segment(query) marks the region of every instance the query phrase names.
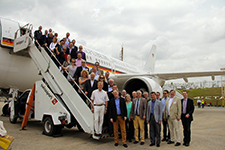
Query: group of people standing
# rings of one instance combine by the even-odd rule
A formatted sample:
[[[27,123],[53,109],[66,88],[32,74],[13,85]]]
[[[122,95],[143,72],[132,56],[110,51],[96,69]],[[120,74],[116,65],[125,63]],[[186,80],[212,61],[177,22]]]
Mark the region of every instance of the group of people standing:
[[[150,146],[155,146],[160,147],[161,139],[161,123],[163,126],[163,137],[162,141],[167,141],[167,144],[175,144],[175,146],[181,146],[181,136],[179,126],[181,120],[183,127],[183,136],[184,134],[183,143],[184,146],[189,146],[191,138],[191,132],[190,130],[191,122],[193,119],[194,105],[193,100],[188,98],[188,92],[183,90],[183,99],[179,99],[179,98],[175,96],[175,91],[173,90],[170,91],[170,97],[168,91],[166,90],[163,91],[163,99],[160,99],[160,93],[150,92],[150,99],[147,92],[144,92],[144,98],[141,91],[134,91],[131,98],[129,94],[123,95],[119,93],[118,89],[114,88],[112,91],[113,97],[110,98],[106,96],[107,92],[97,98],[94,91],[91,98],[95,108],[91,110],[95,113],[95,119],[100,118],[97,116],[107,114],[108,110],[109,118],[110,122],[113,123],[114,138],[115,146],[118,146],[119,141],[119,137],[118,133],[119,129],[122,137],[122,142],[124,147],[128,147],[127,142],[127,138],[130,143],[133,138],[135,139],[134,144],[138,144],[140,140],[140,145],[144,145],[145,140],[148,136],[148,131],[147,124],[149,124],[150,142]],[[101,128],[103,121],[95,120],[95,126],[96,136],[101,135]],[[105,91],[102,88],[102,83],[97,83],[101,86],[95,91]],[[101,102],[97,101],[102,98]],[[101,111],[97,110],[101,107]],[[123,89],[122,93],[125,91]]]
[[[140,142],[140,146],[145,144],[145,138],[148,138],[148,131],[147,124],[149,124],[150,142],[150,146],[155,146],[160,147],[161,139],[161,123],[163,126],[163,137],[162,141],[167,141],[168,145],[175,143],[175,137],[174,132],[176,135],[176,142],[175,146],[181,145],[181,138],[179,126],[180,120],[182,121],[184,138],[183,139],[183,145],[189,146],[191,138],[190,126],[193,119],[192,115],[194,111],[194,105],[193,100],[189,99],[187,91],[183,91],[183,99],[180,99],[175,96],[175,91],[171,89],[170,93],[166,90],[163,91],[163,99],[160,99],[160,92],[151,92],[149,98],[149,93],[147,92],[142,93],[140,90],[132,92],[132,97],[123,90],[121,95],[118,90],[117,86],[112,79],[109,79],[109,72],[104,73],[99,67],[99,62],[96,62],[94,67],[89,72],[89,68],[86,65],[86,54],[82,51],[83,47],[79,45],[79,50],[75,45],[76,41],[74,40],[70,41],[68,32],[66,37],[59,41],[57,32],[53,35],[52,30],[49,29],[49,33],[45,30],[44,36],[42,33],[42,27],[40,26],[38,30],[35,31],[34,36],[36,46],[39,44],[48,48],[52,51],[55,56],[53,59],[67,79],[73,86],[75,81],[79,86],[78,92],[83,99],[85,103],[87,103],[86,98],[83,93],[90,99],[92,103],[89,107],[94,114],[95,136],[101,136],[103,124],[106,124],[110,135],[114,136],[115,146],[118,146],[119,140],[119,129],[121,134],[123,146],[128,147],[126,140],[128,139],[130,143],[134,137],[134,145]],[[57,63],[60,62],[61,66]]]

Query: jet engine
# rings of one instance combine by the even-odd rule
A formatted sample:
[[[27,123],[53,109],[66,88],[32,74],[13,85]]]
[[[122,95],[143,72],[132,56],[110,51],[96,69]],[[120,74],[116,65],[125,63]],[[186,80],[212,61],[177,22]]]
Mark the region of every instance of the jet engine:
[[[155,92],[160,92],[161,96],[162,94],[162,89],[160,85],[154,80],[148,77],[138,76],[134,77],[132,77],[125,81],[125,83],[123,85],[122,89],[124,89],[130,94],[134,91],[141,90],[142,92],[146,92],[145,91],[150,93],[150,92],[154,91]]]

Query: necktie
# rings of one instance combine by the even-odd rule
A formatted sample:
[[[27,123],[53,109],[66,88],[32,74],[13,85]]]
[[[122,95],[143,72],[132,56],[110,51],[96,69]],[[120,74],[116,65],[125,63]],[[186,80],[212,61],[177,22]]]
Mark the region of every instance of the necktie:
[[[183,114],[186,114],[186,112],[187,100],[184,99],[183,102]]]
[[[139,98],[137,101],[136,114],[137,115],[138,115],[139,103]]]

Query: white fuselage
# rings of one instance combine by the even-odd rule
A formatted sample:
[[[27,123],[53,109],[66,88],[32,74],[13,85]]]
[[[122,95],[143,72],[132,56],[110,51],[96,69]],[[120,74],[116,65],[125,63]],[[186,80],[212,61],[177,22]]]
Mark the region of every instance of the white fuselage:
[[[0,88],[14,88],[23,91],[27,89],[32,87],[32,86],[35,82],[36,81],[41,79],[41,77],[42,76],[38,75],[38,71],[34,63],[30,57],[21,56],[13,55],[15,54],[10,54],[11,49],[3,47],[0,47],[0,75]]]
[[[0,80],[0,88],[13,88],[18,89],[22,91],[32,87],[32,86],[35,82],[36,81],[41,79],[43,77],[40,75],[38,75],[38,71],[36,66],[33,61],[30,57],[15,55],[17,54],[10,54],[11,48],[5,47],[0,47],[0,73],[1,71]],[[90,69],[94,66],[95,62],[100,62],[100,67],[98,67],[104,71],[108,71],[110,72],[110,76],[112,77],[116,74],[137,73],[144,73],[144,71],[137,68],[131,65],[119,60],[105,55],[93,50],[84,47],[84,50],[83,50],[86,54],[87,61],[87,65]]]

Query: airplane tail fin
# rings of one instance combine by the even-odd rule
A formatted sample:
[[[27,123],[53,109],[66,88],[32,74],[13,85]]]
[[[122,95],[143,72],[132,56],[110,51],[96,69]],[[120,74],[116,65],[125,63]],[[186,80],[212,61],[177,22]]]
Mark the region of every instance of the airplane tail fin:
[[[156,53],[157,48],[156,45],[153,45],[150,52],[147,60],[143,69],[150,73],[150,72],[153,73],[155,69],[155,65]]]

